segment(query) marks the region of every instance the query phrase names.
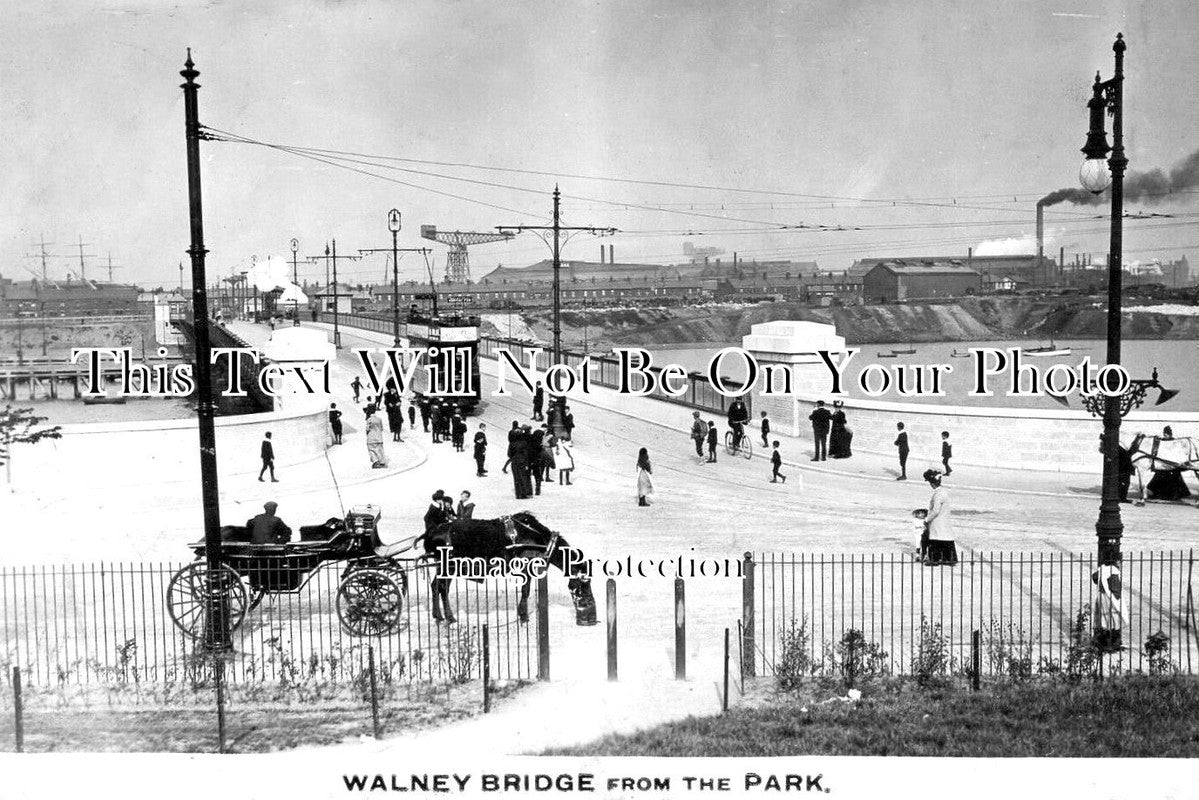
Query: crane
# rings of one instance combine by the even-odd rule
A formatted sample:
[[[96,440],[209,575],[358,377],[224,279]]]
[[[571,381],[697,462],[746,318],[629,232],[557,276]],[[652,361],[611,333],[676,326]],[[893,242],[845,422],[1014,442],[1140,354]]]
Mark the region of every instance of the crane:
[[[446,276],[448,281],[458,283],[467,283],[471,280],[468,256],[468,246],[512,239],[514,234],[510,232],[492,233],[452,231],[438,231],[435,225],[421,225],[421,238],[449,245],[449,250],[447,255]]]

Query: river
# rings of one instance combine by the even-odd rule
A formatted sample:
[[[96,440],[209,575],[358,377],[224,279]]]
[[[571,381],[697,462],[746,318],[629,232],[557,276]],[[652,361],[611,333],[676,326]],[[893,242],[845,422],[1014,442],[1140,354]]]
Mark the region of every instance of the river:
[[[952,357],[953,352],[965,353],[968,348],[991,347],[1006,349],[1016,347],[1027,349],[1047,345],[1044,340],[923,343],[911,345],[871,344],[853,345],[861,350],[846,370],[848,398],[868,398],[858,387],[858,375],[869,365],[876,364],[891,370],[900,365],[947,364],[954,372],[943,376],[944,397],[899,397],[894,390],[873,399],[971,406],[993,406],[1038,409],[1061,409],[1061,405],[1048,396],[1010,397],[1004,395],[1010,385],[1010,377],[1000,376],[991,379],[993,397],[973,397],[968,394],[973,387],[973,359]],[[1156,365],[1162,383],[1181,392],[1160,409],[1164,411],[1199,412],[1199,344],[1186,340],[1125,340],[1122,344],[1122,362],[1132,378],[1148,378]],[[1057,362],[1076,368],[1083,358],[1088,356],[1094,365],[1105,364],[1106,344],[1100,340],[1056,340],[1055,345],[1072,349],[1068,356],[1038,358],[1022,356],[1022,364],[1038,367],[1043,371]],[[706,372],[711,358],[723,345],[704,344],[700,345],[658,346],[652,348],[655,364],[677,363],[689,370]],[[722,362],[724,376],[744,380],[745,370],[742,359],[728,358]],[[903,354],[893,358],[879,357],[879,353],[889,353],[895,348],[916,350],[915,354]],[[1069,407],[1078,410],[1081,406],[1076,397],[1071,397]],[[1145,404],[1151,405],[1158,396],[1151,390]]]

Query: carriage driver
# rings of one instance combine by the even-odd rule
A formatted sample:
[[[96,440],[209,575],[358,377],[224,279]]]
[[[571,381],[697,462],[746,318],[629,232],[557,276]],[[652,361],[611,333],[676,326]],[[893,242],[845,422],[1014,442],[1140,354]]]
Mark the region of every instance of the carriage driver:
[[[292,531],[275,513],[278,506],[274,501],[269,501],[264,504],[264,512],[249,520],[246,527],[251,530],[251,540],[253,544],[282,544],[290,542]]]

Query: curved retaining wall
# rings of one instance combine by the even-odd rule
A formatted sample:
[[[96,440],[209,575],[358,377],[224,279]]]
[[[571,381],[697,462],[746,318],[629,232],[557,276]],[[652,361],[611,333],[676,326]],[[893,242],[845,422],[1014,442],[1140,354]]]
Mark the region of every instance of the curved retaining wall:
[[[63,425],[61,439],[44,441],[36,445],[16,445],[13,461],[13,487],[34,489],[48,482],[87,487],[145,484],[148,502],[153,502],[152,486],[164,483],[199,481],[199,465],[197,420],[193,419]],[[300,410],[220,417],[215,420],[218,464],[221,478],[257,473],[260,468],[260,443],[266,431],[272,431],[277,468],[312,460],[322,454],[329,440],[325,408]]]
[[[909,464],[940,461],[941,431],[949,431],[954,455],[951,465],[956,464],[1046,471],[1102,473],[1102,460],[1098,450],[1102,421],[1081,410],[1041,411],[995,407],[972,407],[858,400],[845,401],[848,426],[853,432],[853,450],[895,456],[896,422],[904,422],[911,448]],[[1199,413],[1165,413],[1150,409],[1130,412],[1122,427],[1159,435],[1164,425],[1172,426],[1175,436],[1199,437]],[[798,400],[793,405],[786,399],[757,397],[755,407],[768,410],[772,418],[791,421],[795,435],[811,442],[811,430],[807,417],[815,406],[814,401]]]

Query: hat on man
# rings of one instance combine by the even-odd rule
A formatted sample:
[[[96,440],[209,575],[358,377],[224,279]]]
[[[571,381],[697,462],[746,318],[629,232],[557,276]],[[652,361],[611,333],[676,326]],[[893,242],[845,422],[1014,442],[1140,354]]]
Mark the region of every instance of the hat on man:
[[[277,510],[278,504],[273,501],[269,501],[264,504],[264,510],[268,513],[272,514]]]

